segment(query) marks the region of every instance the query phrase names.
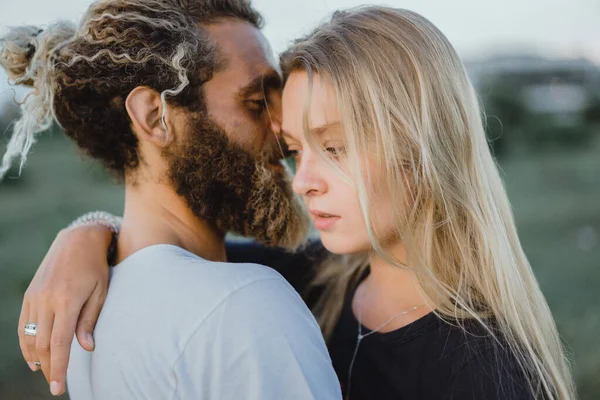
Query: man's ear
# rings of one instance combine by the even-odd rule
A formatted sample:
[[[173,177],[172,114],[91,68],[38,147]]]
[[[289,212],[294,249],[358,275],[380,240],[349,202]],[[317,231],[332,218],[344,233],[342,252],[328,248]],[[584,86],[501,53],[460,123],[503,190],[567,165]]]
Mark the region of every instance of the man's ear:
[[[140,141],[149,141],[160,147],[164,147],[173,141],[174,135],[168,121],[168,109],[165,111],[164,124],[162,120],[163,107],[159,93],[152,89],[144,86],[138,86],[131,91],[127,97],[125,104],[128,114],[132,122],[132,127],[134,132]]]

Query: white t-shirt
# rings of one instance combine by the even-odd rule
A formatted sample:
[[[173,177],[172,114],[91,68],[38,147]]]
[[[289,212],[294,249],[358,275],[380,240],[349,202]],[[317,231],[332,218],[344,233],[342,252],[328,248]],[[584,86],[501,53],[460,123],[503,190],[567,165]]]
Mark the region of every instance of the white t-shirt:
[[[95,351],[87,353],[74,339],[67,377],[68,390],[71,400],[198,399],[230,400],[251,399],[341,399],[340,387],[318,325],[299,295],[276,271],[262,265],[210,262],[174,245],[155,245],[140,250],[112,269],[109,291],[95,330]]]

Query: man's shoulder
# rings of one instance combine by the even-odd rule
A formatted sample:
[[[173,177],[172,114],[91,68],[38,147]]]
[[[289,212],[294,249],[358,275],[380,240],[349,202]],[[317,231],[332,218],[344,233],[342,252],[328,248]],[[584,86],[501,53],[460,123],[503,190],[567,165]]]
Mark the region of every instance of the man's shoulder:
[[[145,280],[156,278],[179,282],[183,285],[190,284],[196,287],[203,285],[224,289],[229,288],[233,290],[239,285],[244,285],[253,281],[265,279],[283,279],[280,274],[270,268],[263,265],[252,263],[236,263],[208,261],[182,248],[171,245],[155,245],[143,249],[135,253],[114,268],[113,278],[124,279],[120,277],[130,275],[135,279],[137,275],[143,275]]]
[[[338,398],[339,390],[322,335],[314,318],[295,290],[275,271],[262,265],[209,262],[181,249],[166,246],[146,250],[116,266],[109,286],[108,297],[96,328],[97,349],[92,353],[95,365],[105,366],[94,371],[122,376],[124,371],[138,370],[151,373],[153,377],[141,376],[144,380],[159,381],[174,371],[177,376],[178,388],[187,394],[184,398],[198,398],[200,392],[220,381],[225,374],[242,382],[238,386],[245,388],[257,380],[258,373],[270,382],[266,387],[260,382],[260,387],[269,391],[267,398],[282,398],[290,390],[301,393],[301,398],[316,398],[313,393],[326,393],[322,398]],[[76,366],[89,365],[88,354],[82,350],[74,356]],[[217,385],[220,391],[238,385]],[[277,387],[271,382],[276,375],[281,384]],[[157,359],[167,368],[157,368]],[[290,379],[299,387],[290,389]],[[234,396],[219,395],[215,398],[234,398]]]
[[[203,259],[179,247],[167,245],[158,245],[143,249],[132,255],[113,269],[108,293],[107,306],[114,302],[116,307],[121,308],[126,305],[140,313],[143,309],[155,312],[162,310],[167,318],[176,319],[180,318],[193,319],[204,318],[221,303],[243,287],[262,281],[279,281],[283,284],[287,284],[280,274],[268,267],[257,264],[236,264],[224,262],[214,262]]]

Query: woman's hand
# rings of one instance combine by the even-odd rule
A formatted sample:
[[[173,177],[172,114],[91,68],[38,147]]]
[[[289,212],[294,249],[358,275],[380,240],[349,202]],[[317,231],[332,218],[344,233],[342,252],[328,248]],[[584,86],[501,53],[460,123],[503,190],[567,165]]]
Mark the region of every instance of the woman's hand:
[[[112,237],[112,232],[106,227],[99,225],[87,225],[60,231],[37,271],[25,294],[19,321],[18,331],[20,346],[24,357],[33,372],[39,369],[34,362],[39,362],[53,395],[64,394],[67,369],[73,337],[75,332],[80,345],[89,352],[94,349],[93,331],[106,297],[109,277],[107,253]],[[25,325],[29,322],[37,323],[37,332],[35,336],[25,335]]]

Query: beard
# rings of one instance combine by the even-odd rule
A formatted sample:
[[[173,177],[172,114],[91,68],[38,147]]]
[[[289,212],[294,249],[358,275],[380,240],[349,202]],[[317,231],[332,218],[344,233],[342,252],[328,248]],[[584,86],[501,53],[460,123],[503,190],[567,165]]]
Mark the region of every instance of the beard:
[[[230,232],[255,239],[265,245],[295,249],[305,241],[309,226],[308,217],[301,201],[292,191],[290,172],[277,155],[282,153],[276,148],[270,148],[256,155],[251,153],[230,140],[225,130],[204,114],[192,117],[189,124],[186,139],[178,144],[174,150],[166,150],[165,155],[169,165],[168,175],[178,194],[184,198],[195,216],[207,222],[219,231],[225,233]]]

